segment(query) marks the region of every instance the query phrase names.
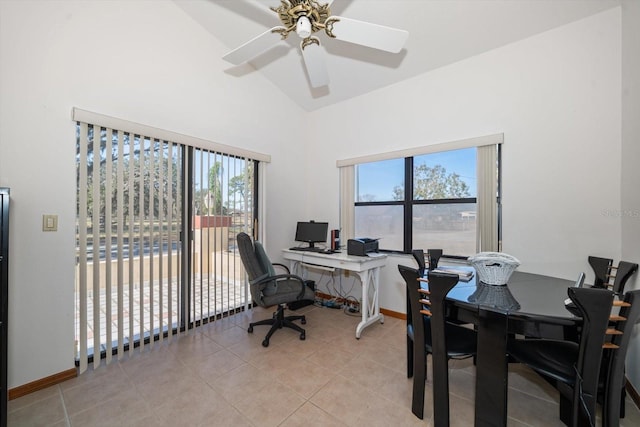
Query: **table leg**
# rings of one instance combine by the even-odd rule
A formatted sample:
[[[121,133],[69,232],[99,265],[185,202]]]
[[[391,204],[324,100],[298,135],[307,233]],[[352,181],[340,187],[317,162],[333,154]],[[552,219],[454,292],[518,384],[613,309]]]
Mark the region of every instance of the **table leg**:
[[[361,307],[362,319],[359,323],[356,329],[356,338],[359,339],[364,328],[378,321],[384,324],[384,316],[380,313],[378,293],[379,283],[379,276],[380,268],[378,267],[364,271],[357,273],[362,283],[362,296]],[[370,302],[369,294],[370,289],[372,293]]]
[[[507,426],[507,397],[508,375],[508,362],[506,350],[507,332],[507,314],[479,308],[476,368],[475,427],[492,426]]]

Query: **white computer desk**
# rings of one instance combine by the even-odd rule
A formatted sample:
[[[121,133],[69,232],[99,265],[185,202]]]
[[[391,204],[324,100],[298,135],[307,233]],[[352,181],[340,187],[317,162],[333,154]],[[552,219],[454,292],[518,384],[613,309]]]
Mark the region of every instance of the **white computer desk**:
[[[380,255],[376,257],[370,257],[350,256],[345,253],[325,254],[321,253],[284,249],[283,258],[289,261],[292,273],[300,275],[304,264],[310,264],[322,267],[346,270],[353,272],[359,277],[362,285],[362,295],[361,308],[362,318],[356,329],[356,338],[359,339],[364,328],[378,321],[384,324],[384,316],[380,313],[379,298],[379,284],[380,268],[386,265],[386,255]]]

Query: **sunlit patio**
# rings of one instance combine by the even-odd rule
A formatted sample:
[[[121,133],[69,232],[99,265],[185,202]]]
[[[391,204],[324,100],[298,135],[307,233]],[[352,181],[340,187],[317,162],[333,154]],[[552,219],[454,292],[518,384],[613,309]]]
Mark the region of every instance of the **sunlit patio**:
[[[138,283],[129,284],[128,279],[119,288],[117,283],[101,286],[98,311],[100,320],[99,330],[101,351],[107,351],[107,343],[117,346],[119,330],[119,323],[122,323],[123,344],[128,345],[139,340],[142,333],[145,338],[158,334],[162,328],[163,333],[183,325],[181,317],[183,299],[180,281],[176,273],[180,270],[174,267],[172,277],[158,277],[157,270],[153,282],[145,279],[141,289]],[[225,314],[245,305],[250,301],[249,289],[238,253],[227,251],[212,252],[209,261],[203,261],[197,252],[193,262],[194,266],[188,290],[191,295],[191,302],[184,312],[189,314],[189,322],[198,321]],[[93,354],[94,341],[96,330],[94,326],[94,307],[93,289],[88,289],[86,329],[88,354]],[[76,310],[75,325],[77,337],[81,325],[80,310]],[[117,262],[112,261],[112,277],[117,277]],[[177,266],[179,256],[175,253],[173,265]],[[76,307],[79,303],[78,292],[76,294]],[[118,306],[122,306],[122,312],[118,314]],[[107,317],[112,320],[109,326],[106,321]],[[101,271],[106,263],[101,260]]]

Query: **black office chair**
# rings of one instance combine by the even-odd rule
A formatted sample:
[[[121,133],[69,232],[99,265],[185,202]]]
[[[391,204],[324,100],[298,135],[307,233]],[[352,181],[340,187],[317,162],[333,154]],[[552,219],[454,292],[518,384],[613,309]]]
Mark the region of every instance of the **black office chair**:
[[[286,304],[304,300],[314,300],[315,295],[313,290],[306,286],[305,281],[299,276],[290,274],[289,269],[281,264],[272,264],[266,254],[262,245],[257,241],[253,242],[247,233],[242,232],[237,235],[238,249],[245,269],[248,275],[252,298],[255,304],[264,307],[269,307],[277,305],[277,310],[270,319],[251,323],[247,331],[252,334],[254,326],[261,325],[272,325],[262,343],[263,347],[268,347],[270,338],[276,330],[286,327],[299,331],[301,341],[306,338],[305,330],[292,322],[299,319],[303,325],[306,321],[305,315],[289,316],[284,316]],[[286,270],[286,274],[276,275],[274,265],[278,265]]]
[[[604,369],[604,376],[601,372],[601,402],[603,406],[603,427],[619,427],[619,420],[625,416],[625,408],[624,404],[626,395],[625,386],[626,382],[625,371],[625,361],[627,349],[632,336],[634,327],[640,317],[640,290],[634,290],[626,293],[622,301],[614,300],[614,306],[619,306],[620,310],[618,314],[611,317],[608,334],[611,338],[610,342],[605,343],[604,361],[602,365]]]
[[[455,325],[445,321],[444,300],[447,294],[458,282],[458,276],[454,274],[430,272],[429,277],[429,290],[420,289],[419,270],[398,264],[399,271],[406,283],[407,293],[407,350],[411,365],[408,369],[408,377],[413,377],[412,411],[418,418],[423,419],[424,405],[425,383],[427,378],[426,367],[427,355],[431,353],[434,357],[455,358],[467,358],[476,353],[476,334],[474,330]],[[448,384],[448,370],[438,371],[434,370],[434,387],[441,384],[446,393],[433,392],[434,404],[434,413],[442,411],[447,417],[440,416],[434,419],[445,420],[448,425],[449,415]],[[445,366],[448,360],[443,360]]]
[[[530,367],[560,391],[560,419],[569,426],[588,425],[595,425],[595,412],[604,342],[613,301],[613,292],[605,289],[572,287],[568,289],[568,294],[583,319],[579,342],[545,339],[511,339],[508,343],[508,353],[513,359]]]

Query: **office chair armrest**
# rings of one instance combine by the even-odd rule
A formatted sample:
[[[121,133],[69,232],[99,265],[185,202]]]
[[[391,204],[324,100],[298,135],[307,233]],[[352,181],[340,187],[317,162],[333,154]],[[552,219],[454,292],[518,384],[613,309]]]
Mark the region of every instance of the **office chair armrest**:
[[[301,299],[304,295],[305,291],[305,280],[300,277],[296,275],[292,275],[288,266],[284,264],[278,263],[273,263],[271,264],[275,267],[279,267],[285,270],[287,275],[300,281],[301,281],[302,285],[301,291],[297,298],[297,299]]]
[[[260,286],[260,289],[263,289],[262,285],[270,282],[275,280],[276,282],[280,280],[292,279],[300,282],[301,286],[301,290],[297,297],[298,300],[304,296],[306,283],[303,278],[297,275],[291,274],[281,274],[279,275],[271,276],[267,276],[255,281],[255,282],[250,283]]]
[[[285,270],[288,273],[286,274],[290,274],[290,270],[289,267],[283,264],[279,263],[272,263],[272,264],[275,268],[276,266],[281,268]]]
[[[305,280],[301,277],[297,275],[293,274],[283,274],[281,275],[277,275],[272,277],[272,279],[279,280],[288,279],[292,279],[300,282],[301,286],[300,292],[297,297],[298,300],[302,298],[304,296],[305,292],[305,286],[306,288]]]

